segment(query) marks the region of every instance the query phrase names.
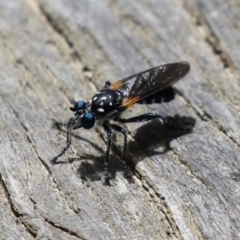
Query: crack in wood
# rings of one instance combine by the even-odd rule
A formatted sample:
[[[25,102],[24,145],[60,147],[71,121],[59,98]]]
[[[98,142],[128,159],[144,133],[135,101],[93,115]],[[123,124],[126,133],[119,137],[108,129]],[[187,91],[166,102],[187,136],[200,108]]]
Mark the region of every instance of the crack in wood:
[[[37,157],[41,162],[49,174],[51,175],[51,171],[49,167],[46,163],[39,155],[36,149],[33,144],[29,133],[27,128],[20,119],[17,112],[12,108],[10,104],[6,103],[8,106],[12,111],[15,116],[18,120],[20,124],[24,130],[26,134],[27,140],[28,140],[30,145]]]
[[[230,57],[221,45],[220,41],[214,31],[211,27],[207,20],[204,16],[202,12],[198,10],[195,11],[190,8],[192,7],[189,7],[187,1],[185,3],[185,7],[186,11],[188,11],[191,17],[192,16],[193,17],[195,25],[198,27],[203,27],[204,29],[205,34],[204,38],[205,40],[211,48],[213,52],[216,56],[218,56],[224,67],[224,68],[228,68],[233,69],[233,66],[232,61]]]
[[[35,210],[38,214],[43,220],[46,223],[57,229],[61,230],[63,232],[67,233],[67,234],[75,237],[82,240],[86,240],[86,239],[80,236],[76,233],[75,232],[68,229],[64,227],[60,226],[53,222],[49,220],[40,213],[37,208],[36,205],[35,201],[31,198],[30,199],[32,202]]]
[[[0,185],[1,183],[3,190],[4,188],[5,195],[9,204],[11,210],[13,214],[16,218],[17,219],[16,223],[21,223],[29,234],[35,238],[37,237],[37,233],[34,230],[25,220],[25,216],[28,216],[21,213],[19,213],[13,204],[11,197],[11,195],[3,179],[1,173],[0,175]]]
[[[72,56],[75,57],[82,65],[82,60],[80,54],[75,50],[74,49],[74,44],[69,38],[67,34],[66,32],[65,34],[65,29],[60,26],[57,21],[55,21],[53,17],[43,8],[45,7],[41,5],[39,6],[41,13],[45,16],[46,20],[55,32],[63,38],[69,47],[70,48],[74,50],[74,51]],[[83,72],[88,72],[88,76],[90,72],[90,74],[93,75],[88,66],[83,66],[82,69]],[[92,83],[94,87],[96,92],[98,91],[97,88],[97,86],[93,80],[92,82],[92,77],[87,79]],[[103,49],[102,48],[99,44],[99,49]],[[82,31],[87,30],[83,28]],[[90,36],[90,33],[87,34]],[[71,99],[68,100],[71,102]],[[93,37],[92,35],[92,39],[94,39]]]
[[[154,202],[160,205],[159,206],[158,208],[162,213],[165,217],[168,223],[171,228],[172,232],[167,235],[176,235],[174,236],[179,238],[177,239],[183,239],[183,237],[180,230],[176,224],[175,220],[173,217],[172,213],[165,200],[164,196],[160,196],[162,195],[152,186],[151,185],[145,177],[143,181],[142,179],[143,177],[139,174],[142,184],[143,189],[146,191],[151,198],[153,202]],[[150,191],[151,189],[152,193]],[[155,200],[158,199],[158,201]]]

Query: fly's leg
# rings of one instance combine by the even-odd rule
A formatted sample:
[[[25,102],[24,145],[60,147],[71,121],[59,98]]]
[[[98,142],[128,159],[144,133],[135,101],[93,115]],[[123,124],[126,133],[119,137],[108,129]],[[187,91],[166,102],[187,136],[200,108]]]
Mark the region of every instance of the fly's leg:
[[[122,119],[120,118],[115,120],[122,123],[144,122],[159,118],[161,120],[163,124],[164,124],[169,128],[182,131],[185,132],[189,132],[189,127],[187,126],[188,127],[181,126],[177,126],[174,122],[174,118],[172,117],[163,116],[155,113],[149,113],[145,114],[134,117],[127,119]]]
[[[126,157],[127,143],[127,133],[125,129],[117,125],[113,124],[110,124],[111,128],[118,132],[121,132],[119,133],[123,134],[124,139],[122,153],[122,165],[125,176],[129,181],[132,180],[131,174],[130,173],[129,168],[126,161]]]
[[[64,155],[65,153],[69,148],[71,144],[71,137],[70,137],[72,129],[74,123],[74,119],[72,117],[67,124],[63,124],[63,125],[67,125],[67,136],[66,145],[62,150],[60,154],[59,154],[51,160],[52,165],[53,164],[57,164],[58,162],[57,163],[58,158]]]
[[[168,119],[169,118],[155,113],[148,113],[146,114],[145,114],[134,117],[128,119],[124,119],[120,118],[116,120],[119,122],[124,123],[142,122],[152,120],[157,118],[162,119],[160,120],[164,123],[166,123]]]
[[[112,142],[112,131],[110,127],[106,122],[104,125],[103,123],[103,127],[104,129],[107,134],[108,140],[106,154],[104,161],[104,174],[105,180],[104,184],[106,185],[110,185],[110,174],[108,169],[109,163],[109,157],[110,149]]]

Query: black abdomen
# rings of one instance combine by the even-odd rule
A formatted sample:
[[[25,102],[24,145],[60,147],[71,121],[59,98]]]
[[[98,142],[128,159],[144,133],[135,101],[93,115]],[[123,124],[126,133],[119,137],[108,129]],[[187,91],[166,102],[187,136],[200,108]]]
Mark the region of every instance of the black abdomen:
[[[175,92],[173,88],[171,87],[164,89],[153,94],[143,99],[136,103],[143,104],[148,104],[159,103],[168,102],[172,101],[175,97]]]

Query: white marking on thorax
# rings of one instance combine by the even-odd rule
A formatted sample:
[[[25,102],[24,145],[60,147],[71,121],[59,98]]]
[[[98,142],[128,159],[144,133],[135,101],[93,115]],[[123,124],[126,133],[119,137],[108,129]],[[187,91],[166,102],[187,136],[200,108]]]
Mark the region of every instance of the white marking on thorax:
[[[104,112],[104,109],[102,108],[98,108],[97,111],[100,112]]]

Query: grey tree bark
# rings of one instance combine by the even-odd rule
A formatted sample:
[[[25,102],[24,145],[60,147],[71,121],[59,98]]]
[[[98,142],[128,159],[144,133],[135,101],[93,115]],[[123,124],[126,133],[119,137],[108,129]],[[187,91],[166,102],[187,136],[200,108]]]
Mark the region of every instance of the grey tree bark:
[[[37,0],[0,0],[0,140],[1,144],[0,153],[0,239],[240,239],[240,156],[240,104],[240,57],[239,50],[240,2],[236,0],[226,1],[188,0],[148,0],[119,1],[107,0]],[[108,80],[112,82],[127,76],[164,63],[182,61],[190,61],[191,73],[175,85],[177,92],[176,99],[170,103],[136,106],[125,113],[128,117],[152,111],[182,119],[192,117],[197,121],[192,133],[179,136],[156,120],[150,123],[127,124],[129,142],[127,159],[131,167],[134,183],[130,185],[123,175],[120,158],[121,136],[117,135],[112,148],[110,170],[113,178],[111,187],[104,186],[102,177],[106,143],[106,136],[100,126],[90,131],[78,130],[74,133],[72,146],[63,158],[64,164],[52,165],[49,161],[60,152],[66,141],[66,132],[51,128],[52,118],[65,123],[73,113],[69,110],[72,100],[89,100]]]

